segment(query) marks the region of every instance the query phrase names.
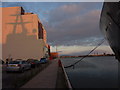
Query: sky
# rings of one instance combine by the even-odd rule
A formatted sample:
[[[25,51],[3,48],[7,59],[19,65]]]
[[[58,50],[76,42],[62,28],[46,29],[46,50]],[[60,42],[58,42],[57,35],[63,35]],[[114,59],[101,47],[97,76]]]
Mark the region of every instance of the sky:
[[[100,15],[103,3],[101,2],[59,2],[3,2],[2,5],[4,7],[9,7],[22,6],[26,12],[32,12],[36,14],[38,14],[38,16],[40,19],[47,32],[47,39],[48,43],[51,47],[51,51],[54,52],[56,51],[56,47],[57,49],[57,50],[60,54],[61,55],[77,55],[86,54],[90,52],[90,50],[92,50],[104,37],[101,32],[99,28],[99,25]],[[104,53],[104,52],[108,53],[112,53],[112,51],[109,46],[106,40],[94,53]]]

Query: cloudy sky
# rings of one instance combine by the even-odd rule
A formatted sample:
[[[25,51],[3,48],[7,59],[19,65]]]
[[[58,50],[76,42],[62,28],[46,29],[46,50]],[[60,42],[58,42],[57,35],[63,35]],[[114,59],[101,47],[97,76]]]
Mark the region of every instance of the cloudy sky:
[[[99,29],[99,23],[100,15],[103,3],[99,2],[75,2],[77,3],[69,2],[46,2],[45,3],[39,2],[7,2],[2,4],[4,8],[5,7],[22,6],[25,10],[27,12],[32,12],[38,14],[39,17],[45,28],[47,32],[48,43],[51,45],[51,51],[53,51],[53,53],[56,49],[56,45],[58,52],[62,55],[77,55],[86,54],[98,44],[104,38]],[[106,41],[104,44],[97,49],[94,53],[104,53],[104,52],[108,53],[112,53],[111,49],[110,48],[107,43]]]

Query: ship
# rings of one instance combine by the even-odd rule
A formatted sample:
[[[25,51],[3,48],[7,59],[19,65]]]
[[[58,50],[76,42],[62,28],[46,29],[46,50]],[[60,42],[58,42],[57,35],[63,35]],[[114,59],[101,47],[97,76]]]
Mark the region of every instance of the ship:
[[[120,1],[116,2],[104,2],[103,5],[100,18],[100,29],[104,35],[108,42],[111,48],[115,54],[116,59],[120,62]]]

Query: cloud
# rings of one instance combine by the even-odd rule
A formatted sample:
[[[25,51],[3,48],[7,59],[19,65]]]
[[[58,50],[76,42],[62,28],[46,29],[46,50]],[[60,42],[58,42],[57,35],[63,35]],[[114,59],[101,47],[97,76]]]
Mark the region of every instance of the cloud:
[[[74,15],[78,14],[80,10],[79,11],[80,8],[75,4],[71,4],[73,5],[64,5],[57,8],[51,11],[50,14],[49,21],[55,23],[63,21],[65,19],[67,19],[74,16]]]
[[[91,50],[100,43],[103,38],[103,37],[100,30],[99,29],[99,22],[101,10],[102,9],[97,7],[98,4],[94,3],[75,3],[73,4],[66,4],[56,8],[51,11],[50,11],[49,15],[48,20],[47,22],[43,22],[45,23],[45,27],[47,31],[48,35],[48,42],[50,42],[52,47],[51,51],[55,51],[55,45],[57,45],[60,55],[79,55],[88,54],[90,51]],[[95,53],[100,52],[98,53],[102,53],[106,52],[109,53],[113,53],[109,46],[107,42],[106,42],[95,51]],[[101,5],[102,7],[102,4]]]
[[[71,46],[57,46],[57,49],[60,55],[87,55],[92,49],[96,47],[97,46],[86,46],[88,47],[83,46],[73,45]],[[113,53],[109,46],[105,45],[99,47],[91,54],[96,53],[102,54],[105,53]],[[51,46],[52,53],[53,52],[57,51],[56,50],[56,46]]]
[[[75,42],[77,41],[84,41],[82,40],[87,39],[89,40],[92,36],[92,38],[96,38],[101,39],[102,36],[100,31],[99,28],[99,19],[101,10],[94,8],[96,7],[96,3],[87,3],[83,5],[81,3],[77,4],[76,3],[72,4],[69,4],[63,5],[57,8],[56,8],[49,13],[49,15],[48,22],[43,22],[45,23],[45,27],[48,33],[48,42],[52,42],[52,43],[56,42],[58,44],[63,45],[67,45],[70,41],[72,46],[73,43],[77,45],[80,44]],[[85,9],[88,8],[90,9]],[[92,4],[92,8],[91,6]],[[95,7],[94,6],[95,4]],[[92,43],[92,40],[91,41]]]

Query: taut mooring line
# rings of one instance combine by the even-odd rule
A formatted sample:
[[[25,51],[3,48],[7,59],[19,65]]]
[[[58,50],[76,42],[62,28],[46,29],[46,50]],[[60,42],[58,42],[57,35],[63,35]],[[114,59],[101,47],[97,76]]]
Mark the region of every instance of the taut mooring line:
[[[102,45],[105,40],[106,39],[102,39],[100,43],[93,49],[86,55],[81,58],[81,59],[74,63],[70,65],[64,67],[64,68],[68,68],[73,67],[74,70],[74,66],[85,58],[89,56],[90,52],[91,53],[101,45]]]

